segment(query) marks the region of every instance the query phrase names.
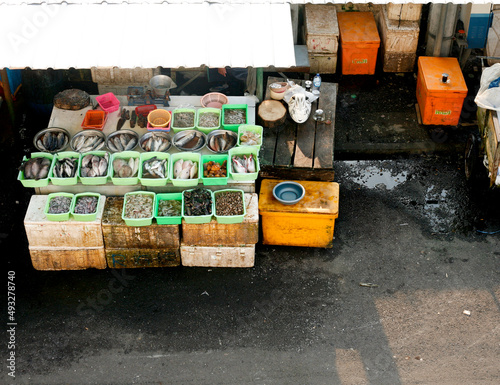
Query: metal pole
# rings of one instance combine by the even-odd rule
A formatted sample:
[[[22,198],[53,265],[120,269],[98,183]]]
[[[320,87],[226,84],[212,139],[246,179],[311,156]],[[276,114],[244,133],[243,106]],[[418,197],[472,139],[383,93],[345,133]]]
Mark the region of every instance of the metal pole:
[[[447,16],[448,9],[448,5],[446,4],[441,4],[440,7],[440,19],[438,29],[435,40],[434,44],[433,55],[434,57],[441,56],[441,49],[444,32],[446,16]]]
[[[15,125],[15,114],[12,96],[11,92],[8,78],[7,69],[5,68],[0,71],[0,74],[5,97],[5,99],[8,109],[11,121],[13,125],[14,127]]]

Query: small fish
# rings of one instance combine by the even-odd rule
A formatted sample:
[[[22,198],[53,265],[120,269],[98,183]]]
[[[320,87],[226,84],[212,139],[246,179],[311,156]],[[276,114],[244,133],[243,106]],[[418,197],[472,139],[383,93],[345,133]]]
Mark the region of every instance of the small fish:
[[[194,133],[184,135],[181,139],[177,140],[176,145],[176,146],[181,147],[183,147],[192,140],[196,138],[197,135],[196,132],[192,132]]]

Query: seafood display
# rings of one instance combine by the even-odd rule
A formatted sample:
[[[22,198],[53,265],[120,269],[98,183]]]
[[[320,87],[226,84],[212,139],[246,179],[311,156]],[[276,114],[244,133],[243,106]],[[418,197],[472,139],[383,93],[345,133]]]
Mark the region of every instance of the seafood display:
[[[71,146],[73,150],[79,152],[83,153],[93,151],[97,151],[101,149],[105,146],[105,136],[100,131],[94,130],[86,130],[79,133],[74,136],[71,141]]]
[[[226,191],[222,192],[215,192],[215,211],[217,216],[230,216],[243,215],[244,211],[244,204],[241,192],[235,191]]]
[[[185,160],[179,159],[174,163],[173,168],[173,177],[176,179],[193,179],[198,178],[198,163],[191,160]]]
[[[142,218],[148,218],[153,216],[153,196],[149,194],[130,194],[132,195],[127,195],[124,203],[125,207],[125,211],[124,216],[127,218],[137,219]]]
[[[210,161],[206,163],[203,164],[203,176],[206,177],[226,177],[227,175],[227,160],[224,160],[222,163],[218,162]]]
[[[119,131],[109,135],[107,139],[107,145],[110,150],[114,152],[117,152],[133,150],[138,144],[138,138],[137,134],[133,131],[127,130]]]
[[[123,158],[118,158],[114,159],[112,164],[115,177],[124,178],[134,177],[137,176],[139,165],[140,159],[132,157],[127,160]]]
[[[169,216],[181,216],[182,204],[182,202],[178,200],[160,200],[158,206],[158,216],[168,217]]]
[[[261,135],[255,132],[251,131],[244,131],[240,137],[240,144],[243,145],[260,145],[261,143]]]
[[[232,169],[234,173],[255,173],[256,171],[255,160],[252,153],[251,155],[233,156],[232,159]]]
[[[130,119],[130,114],[129,110],[125,109],[121,109],[120,113],[120,117],[117,123],[116,131],[120,130],[123,126],[125,122],[125,121]],[[135,123],[134,124],[135,126]]]
[[[147,160],[143,161],[142,177],[147,178],[166,178],[167,163],[167,159],[158,159],[156,156]]]
[[[224,112],[224,124],[242,124],[246,123],[246,113],[244,109],[226,109]]]
[[[64,196],[56,196],[51,199],[49,203],[48,213],[51,214],[60,214],[69,212],[72,199],[72,198]]]
[[[97,208],[98,198],[95,196],[82,196],[77,198],[74,209],[74,213],[79,214],[91,214],[96,212]]]
[[[201,149],[205,146],[206,142],[206,136],[201,132],[194,130],[187,130],[179,132],[174,136],[173,141],[174,146],[181,150],[192,151],[196,151]]]
[[[134,109],[131,114],[130,121],[130,127],[133,128],[134,128],[137,121],[137,115]]]
[[[220,125],[220,115],[219,113],[211,112],[204,112],[199,115],[198,122],[198,127],[208,128],[215,127],[219,127]]]
[[[235,146],[237,141],[237,136],[234,132],[226,130],[215,130],[210,133],[207,138],[207,145],[210,150],[217,153],[225,153]]]
[[[175,112],[175,110],[173,114],[174,116],[173,122],[174,126],[173,127],[181,128],[194,127],[195,113],[189,111]]]
[[[57,158],[53,168],[53,176],[59,178],[70,178],[75,176],[77,170],[78,162],[78,158],[73,158],[67,157],[65,158]]]
[[[188,190],[183,192],[184,200],[184,214],[188,216],[212,215],[212,194],[210,190],[202,189],[194,189],[192,190]]]
[[[40,151],[47,152],[55,152],[63,150],[68,144],[69,140],[69,134],[64,130],[56,128],[41,130],[35,137],[34,143],[36,148]]]
[[[106,176],[108,172],[109,153],[106,153],[102,156],[92,154],[88,154],[83,157],[81,162],[80,177],[99,177]]]
[[[137,117],[137,125],[141,128],[146,128],[147,126],[147,116],[145,116],[142,114],[138,114]]]
[[[170,137],[166,133],[158,132],[150,132],[143,135],[140,141],[140,146],[144,151],[149,152],[161,152],[168,151],[171,145]]]
[[[37,180],[46,178],[48,175],[51,163],[51,161],[49,158],[41,157],[32,158],[23,162],[20,168],[24,173],[24,179],[33,179]]]

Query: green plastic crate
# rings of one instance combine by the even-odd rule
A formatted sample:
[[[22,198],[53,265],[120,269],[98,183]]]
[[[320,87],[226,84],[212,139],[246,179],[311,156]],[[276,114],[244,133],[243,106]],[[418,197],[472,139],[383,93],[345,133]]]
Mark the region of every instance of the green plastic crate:
[[[85,222],[92,221],[96,220],[97,216],[97,212],[99,207],[101,196],[101,195],[97,193],[87,192],[83,192],[85,193],[81,193],[75,194],[71,205],[71,211],[70,209],[71,214],[76,221],[83,221]],[[96,210],[94,213],[84,214],[79,214],[74,212],[77,202],[80,197],[84,197],[86,196],[97,197],[97,201]]]
[[[89,152],[83,153],[80,159],[79,168],[78,173],[80,182],[85,185],[99,185],[106,184],[108,180],[111,164],[111,157],[107,151],[91,151]],[[84,157],[88,154],[97,155],[102,157],[107,153],[108,155],[108,168],[106,176],[96,177],[81,177],[81,164]]]
[[[190,190],[184,190],[182,194],[182,216],[185,222],[191,224],[197,224],[210,223],[214,213],[214,199],[213,192],[209,190],[205,189],[206,190],[210,192],[212,199],[212,206],[211,208],[212,212],[210,215],[190,216],[186,215],[185,212],[185,200],[184,193],[190,191],[194,190],[192,189]]]
[[[172,111],[172,119],[171,128],[174,133],[180,132],[181,131],[195,129],[196,125],[196,111],[195,109],[187,108],[179,108]],[[189,127],[176,127],[175,124],[175,117],[177,112],[192,112],[193,114],[193,125]]]
[[[166,186],[169,176],[170,160],[170,154],[163,152],[144,152],[140,154],[140,160],[138,176],[141,184],[145,186]],[[143,162],[152,158],[156,157],[161,160],[167,159],[165,170],[165,178],[147,178],[143,177]]]
[[[154,216],[155,202],[155,193],[146,191],[136,191],[134,192],[129,192],[124,195],[124,202],[122,212],[122,218],[128,226],[135,226],[133,227],[146,226],[151,225]],[[153,198],[151,213],[150,217],[144,218],[129,218],[125,217],[125,209],[128,196],[135,195],[140,195],[138,194],[145,195],[151,195]]]
[[[49,179],[53,185],[73,185],[77,184],[78,180],[78,176],[80,172],[80,162],[81,154],[77,152],[71,151],[66,151],[64,152],[56,153],[49,174]],[[77,168],[74,177],[65,178],[55,177],[54,174],[54,170],[56,163],[58,159],[68,158],[77,159]]]
[[[221,110],[217,108],[212,108],[206,107],[208,108],[201,108],[197,110],[196,119],[196,129],[206,134],[210,133],[212,131],[220,128],[221,124]],[[199,122],[200,115],[201,115],[208,112],[215,113],[219,115],[219,122],[218,126],[214,127],[200,127]]]
[[[175,186],[186,187],[193,187],[198,185],[200,178],[201,157],[200,153],[196,152],[182,152],[178,153],[175,153],[171,155],[170,162],[171,164],[169,174],[169,179],[171,183]],[[180,159],[185,160],[190,160],[198,163],[198,178],[190,179],[175,179],[173,175],[175,162]]]
[[[65,221],[69,220],[70,216],[72,202],[71,202],[67,212],[58,214],[51,214],[48,212],[51,200],[56,197],[59,196],[67,197],[73,200],[74,196],[74,194],[62,192],[58,192],[60,193],[52,193],[47,196],[47,201],[45,206],[44,213],[49,221]]]
[[[247,131],[253,132],[260,135],[260,142],[256,145],[252,145],[260,150],[262,144],[263,134],[263,127],[258,125],[254,125],[244,124],[238,127],[238,137],[237,146],[245,147],[249,147],[249,145],[243,144],[240,142],[240,138],[246,130]]]
[[[230,170],[230,176],[233,180],[240,181],[247,181],[256,180],[258,176],[260,169],[260,165],[258,157],[258,148],[255,146],[244,146],[242,147],[236,147],[229,150],[229,162],[231,163]],[[253,154],[254,159],[255,163],[255,168],[256,172],[252,173],[237,173],[233,172],[232,159],[234,155],[239,156],[246,155],[250,155],[248,154]]]
[[[242,124],[247,124],[248,122],[248,105],[246,104],[226,104],[222,106],[222,110],[221,125],[222,125],[224,129],[230,130],[236,132],[238,132],[238,127]],[[228,110],[237,110],[242,108],[245,112],[245,122],[240,124],[225,124],[224,122],[225,116]]]
[[[139,170],[138,168],[137,175],[138,176],[125,178],[115,177],[114,174],[113,161],[116,159],[127,159],[131,158],[140,159],[140,153],[137,151],[124,151],[120,152],[112,153],[110,164],[110,174],[112,183],[116,185],[135,185],[139,183]],[[139,167],[140,169],[140,161],[139,163]]]
[[[214,204],[215,210],[214,214],[216,219],[218,223],[226,224],[230,224],[239,223],[243,222],[246,212],[244,194],[243,190],[237,189],[225,189],[223,190],[218,190],[213,193],[214,197]],[[241,194],[241,198],[243,203],[243,214],[239,215],[227,216],[217,215],[216,206],[217,196],[224,192],[237,192]]]
[[[160,194],[156,194],[156,199],[154,216],[158,224],[163,225],[163,224],[168,225],[177,225],[182,223],[182,193],[162,193]],[[163,200],[173,200],[181,202],[181,215],[177,216],[158,216],[159,203]]]
[[[228,180],[229,176],[229,170],[226,171],[226,177],[207,177],[203,176],[204,164],[213,161],[218,163],[222,163],[225,159],[227,162],[227,168],[231,167],[230,166],[229,161],[229,156],[226,154],[219,154],[215,155],[202,155],[201,159],[201,163],[202,179],[203,185],[227,185]]]
[[[49,167],[49,172],[46,178],[41,179],[37,180],[33,179],[25,179],[24,171],[19,171],[17,179],[22,183],[24,187],[46,187],[49,183],[50,167],[51,169],[54,161],[54,155],[49,153],[41,152],[35,152],[31,154],[29,159],[25,155],[23,158],[23,162],[32,158],[44,157],[51,160],[51,164]]]

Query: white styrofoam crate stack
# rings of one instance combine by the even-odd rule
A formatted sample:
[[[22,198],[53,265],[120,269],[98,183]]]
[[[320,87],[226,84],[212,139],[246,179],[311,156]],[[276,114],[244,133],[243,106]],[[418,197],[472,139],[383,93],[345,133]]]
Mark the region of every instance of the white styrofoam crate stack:
[[[491,26],[489,29],[488,34],[486,45],[486,56],[493,57],[500,57],[500,9],[492,11],[493,15],[493,18]],[[496,63],[500,63],[500,60],[496,59],[487,59],[488,63],[490,66]]]

